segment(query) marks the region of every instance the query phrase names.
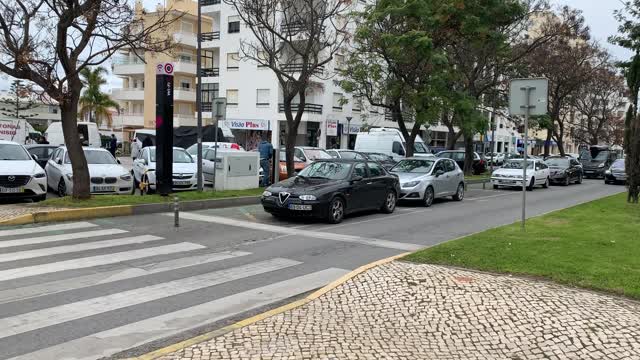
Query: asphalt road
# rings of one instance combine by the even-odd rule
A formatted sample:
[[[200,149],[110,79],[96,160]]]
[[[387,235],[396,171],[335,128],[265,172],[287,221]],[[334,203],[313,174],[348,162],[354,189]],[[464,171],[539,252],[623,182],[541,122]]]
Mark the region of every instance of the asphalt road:
[[[351,217],[339,225],[275,220],[256,206],[182,213],[179,228],[174,228],[171,214],[126,217],[0,230],[0,359],[94,359],[104,357],[119,358],[143,353],[221,326],[272,307],[317,288],[366,263],[519,220],[521,193],[514,190],[491,190],[471,189],[464,202],[438,201],[431,209],[405,203],[391,215],[372,213]],[[537,190],[528,193],[528,215],[532,216],[567,207],[623,191],[625,187],[605,185],[600,181],[592,180],[580,185]]]

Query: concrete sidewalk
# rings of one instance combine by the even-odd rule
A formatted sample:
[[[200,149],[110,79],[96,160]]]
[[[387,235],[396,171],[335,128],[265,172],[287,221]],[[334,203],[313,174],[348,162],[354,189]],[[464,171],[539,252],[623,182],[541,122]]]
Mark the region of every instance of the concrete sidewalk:
[[[431,265],[418,265],[396,261],[372,269],[350,280],[314,301],[212,339],[160,357],[164,360],[245,359],[640,359],[640,303],[625,299],[529,279],[481,273]]]

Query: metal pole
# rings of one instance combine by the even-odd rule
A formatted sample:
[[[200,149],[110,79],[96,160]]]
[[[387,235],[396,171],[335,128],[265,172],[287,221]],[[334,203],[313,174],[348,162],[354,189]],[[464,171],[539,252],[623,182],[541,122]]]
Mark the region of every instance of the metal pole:
[[[491,122],[492,135],[491,138],[491,143],[490,148],[491,146],[491,173],[493,173],[495,162],[494,156],[495,148],[495,134],[496,130],[495,117],[495,109],[492,109]]]
[[[525,231],[526,229],[526,202],[527,180],[527,163],[528,141],[528,124],[530,111],[531,107],[530,102],[530,97],[531,91],[536,88],[530,87],[524,87],[520,89],[525,92],[525,105],[524,138],[523,174],[522,187],[522,213],[521,222],[522,230]]]
[[[178,228],[179,226],[179,200],[177,196],[174,196],[174,227]]]
[[[213,190],[215,193],[216,189],[216,172],[218,161],[217,157],[218,141],[218,123],[221,117],[217,108],[219,105],[217,102],[213,105],[216,106],[216,117],[214,127],[215,140],[214,151],[214,160],[213,175],[212,184]]]
[[[202,147],[202,113],[201,74],[201,42],[202,28],[201,5],[200,0],[197,0],[197,59],[196,63],[197,71],[197,84],[196,88],[197,92],[196,96],[197,126],[197,156],[198,160],[197,167],[197,187],[198,191],[203,191],[203,182]],[[215,172],[215,165],[214,170]]]

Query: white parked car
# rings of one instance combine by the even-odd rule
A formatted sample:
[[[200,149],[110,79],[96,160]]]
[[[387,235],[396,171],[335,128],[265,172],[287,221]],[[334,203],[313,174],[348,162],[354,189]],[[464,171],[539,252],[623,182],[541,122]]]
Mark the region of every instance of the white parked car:
[[[244,149],[236,143],[224,142],[218,142],[218,151],[244,151]],[[186,150],[194,159],[198,159],[197,148],[197,142],[186,149]],[[208,149],[215,149],[216,142],[202,142],[202,149],[203,153]]]
[[[131,194],[133,190],[133,179],[130,173],[106,149],[85,147],[83,150],[88,164],[90,179],[90,192],[93,194]],[[48,187],[54,189],[60,197],[65,196],[73,192],[73,174],[71,162],[68,153],[67,148],[63,146],[55,150],[48,161],[45,167]]]
[[[498,189],[500,187],[521,187],[522,185],[523,167],[524,159],[512,159],[505,162],[503,167],[493,172],[491,179],[494,189]],[[531,191],[536,185],[540,185],[544,188],[548,188],[550,181],[550,174],[548,166],[540,159],[527,159],[527,168],[526,172],[527,190]]]
[[[34,201],[40,201],[45,200],[47,191],[47,178],[45,172],[35,160],[37,157],[30,155],[28,151],[21,145],[15,142],[0,140],[0,199],[31,199]]]
[[[189,190],[193,190],[197,189],[197,164],[193,157],[185,150],[178,147],[173,147],[173,181],[172,188],[174,191]],[[134,177],[135,185],[139,184],[143,180],[149,184],[149,190],[153,193],[156,189],[156,146],[143,148],[140,153],[141,155],[134,161],[132,170]]]

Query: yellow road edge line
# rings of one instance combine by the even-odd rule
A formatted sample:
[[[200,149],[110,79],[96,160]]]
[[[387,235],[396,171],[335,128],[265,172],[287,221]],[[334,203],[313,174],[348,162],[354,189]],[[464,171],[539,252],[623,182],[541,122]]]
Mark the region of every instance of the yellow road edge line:
[[[0,221],[0,226],[6,226],[23,225],[30,224],[34,223],[34,219],[33,214],[24,214],[6,220]]]
[[[152,360],[183,349],[190,346],[206,341],[268,318],[305,305],[313,301],[362,273],[370,269],[393,261],[408,255],[411,252],[407,252],[398,255],[375,261],[371,263],[361,266],[309,295],[302,299],[297,300],[274,309],[261,313],[227,326],[183,341],[139,356],[126,359],[127,360]]]

